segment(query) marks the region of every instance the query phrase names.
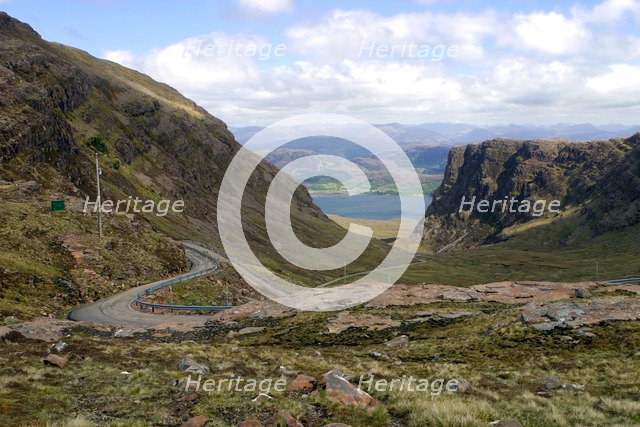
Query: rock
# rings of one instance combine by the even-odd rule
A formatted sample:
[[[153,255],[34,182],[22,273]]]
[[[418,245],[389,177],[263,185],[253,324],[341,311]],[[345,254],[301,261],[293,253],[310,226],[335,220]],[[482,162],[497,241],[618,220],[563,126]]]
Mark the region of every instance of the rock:
[[[276,368],[275,372],[289,379],[293,379],[297,377],[300,373],[299,371],[286,369],[284,366],[278,366],[280,367]]]
[[[565,383],[560,386],[561,389],[565,391],[574,392],[584,392],[585,390],[585,385],[577,384],[571,384]]]
[[[187,421],[182,424],[181,423],[181,427],[203,427],[207,424],[209,420],[207,417],[203,416],[197,416],[191,418]]]
[[[307,375],[301,374],[302,375],[297,375],[293,381],[287,385],[286,390],[288,393],[295,392],[311,391],[314,387],[315,378]]]
[[[33,321],[11,326],[11,329],[21,335],[25,338],[39,341],[50,342],[55,342],[60,340],[66,336],[65,330],[78,325],[72,321],[47,318],[37,318]],[[13,336],[9,333],[9,337]]]
[[[528,304],[522,309],[521,320],[525,323],[531,323],[536,330],[547,331],[560,327],[573,329],[601,323],[610,320],[640,320],[640,298],[622,297],[620,298],[610,298],[586,300],[579,303],[575,302],[562,301],[550,303],[542,302],[533,302]]]
[[[351,427],[351,426],[346,424],[340,423],[332,423],[324,425],[324,427]]]
[[[69,359],[53,354],[49,354],[43,361],[45,365],[56,366],[62,368],[67,364],[68,360]]]
[[[14,316],[8,316],[3,319],[4,324],[7,325],[20,323],[21,320],[18,317]]]
[[[550,391],[559,388],[562,384],[560,380],[557,376],[549,376],[547,377],[542,377],[535,380],[535,382],[542,384],[547,391]]]
[[[114,332],[113,337],[120,338],[124,338],[133,337],[134,335],[132,330],[128,329],[119,329]]]
[[[195,401],[199,399],[199,395],[196,393],[188,393],[177,399],[177,401],[182,402],[191,402]]]
[[[324,374],[324,379],[326,383],[326,399],[346,405],[352,405],[362,408],[377,407],[381,405],[379,401],[368,394],[352,385],[345,379],[341,377],[337,371],[333,370]]]
[[[403,348],[407,346],[409,342],[409,339],[407,335],[401,335],[386,342],[385,341],[385,346],[395,348]]]
[[[273,302],[268,300],[262,301],[254,301],[234,307],[231,309],[218,312],[210,317],[208,323],[213,324],[218,323],[227,324],[233,324],[235,321],[246,318],[251,319],[283,318],[295,314],[297,310]]]
[[[267,423],[267,427],[303,427],[303,424],[296,420],[290,413],[286,412],[279,412],[272,417]]]
[[[189,392],[192,390],[197,391],[198,389],[198,385],[197,378],[183,377],[178,380],[173,382],[173,385],[177,386],[180,389],[185,392]]]
[[[239,422],[236,427],[263,427],[263,425],[259,420],[255,419],[250,419]]]
[[[259,402],[268,400],[272,400],[273,398],[267,394],[263,393],[259,393],[253,400],[252,398],[252,402]]]
[[[563,323],[561,322],[546,322],[544,323],[537,323],[532,325],[534,329],[541,332],[545,332],[550,331],[554,329],[563,325]]]
[[[388,356],[376,351],[372,351],[374,352],[369,353],[371,357],[378,358],[384,360],[389,360],[389,356]]]
[[[21,335],[12,329],[6,326],[0,326],[0,341],[11,341],[12,334],[13,335],[19,335],[17,336],[23,337]]]
[[[192,358],[187,356],[182,359],[180,363],[179,368],[182,372],[188,372],[193,373],[197,375],[208,375],[210,372],[209,366],[198,362]]]
[[[451,382],[456,381],[457,383],[451,385],[454,386],[449,389],[452,393],[468,393],[471,389],[471,383],[468,381],[464,379],[460,378],[455,378],[457,379],[452,379]]]
[[[491,422],[490,425],[496,427],[523,427],[521,423],[517,421],[513,420],[498,420]]]
[[[314,350],[314,355],[320,357],[322,356],[321,352],[320,352],[316,350],[315,352]]]
[[[588,289],[584,288],[578,288],[576,289],[575,290],[575,296],[578,298],[588,298],[592,296],[591,292]]]
[[[559,337],[559,338],[561,341],[565,341],[570,342],[574,341],[572,337],[571,336],[564,335]]]
[[[354,315],[347,311],[342,311],[328,322],[327,327],[329,334],[338,334],[352,327],[371,331],[382,330],[400,326],[400,322],[394,320],[387,316],[383,316],[367,314],[362,314]]]
[[[66,349],[67,345],[65,342],[59,342],[50,348],[49,351],[50,352],[60,353]]]
[[[246,327],[236,331],[231,331],[226,335],[231,338],[233,337],[247,335],[253,334],[261,332],[267,328],[264,327]]]
[[[597,336],[596,334],[590,331],[590,328],[581,328],[581,329],[577,331],[576,335],[579,337],[584,337],[593,338]]]

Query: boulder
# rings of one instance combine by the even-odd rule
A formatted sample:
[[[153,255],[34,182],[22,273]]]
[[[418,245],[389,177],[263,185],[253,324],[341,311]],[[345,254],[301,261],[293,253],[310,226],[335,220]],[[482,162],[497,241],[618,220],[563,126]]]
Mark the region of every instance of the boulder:
[[[54,354],[49,354],[43,361],[45,365],[55,366],[60,368],[64,368],[68,361],[68,359]]]
[[[407,335],[401,335],[386,342],[385,341],[385,346],[393,348],[403,348],[407,346],[409,342],[409,339]]]
[[[267,427],[303,427],[303,424],[296,420],[290,413],[286,412],[279,412],[272,417],[267,423]]]
[[[384,360],[389,360],[389,356],[386,355],[376,351],[372,351],[374,352],[369,353],[369,355],[375,358],[381,359]]]
[[[498,420],[491,422],[490,425],[496,427],[523,427],[521,423],[517,421],[513,420]]]
[[[235,426],[238,427],[263,427],[263,425],[259,420],[255,419],[249,419],[240,422]]]
[[[33,321],[11,326],[11,329],[21,335],[25,338],[39,341],[50,342],[55,342],[61,340],[65,335],[65,330],[78,325],[72,321],[47,318],[37,318]]]
[[[573,384],[565,383],[560,386],[561,389],[565,391],[574,392],[584,392],[585,390],[585,385],[577,384]]]
[[[54,353],[60,353],[64,351],[66,349],[67,345],[65,342],[61,342],[57,343],[49,349],[49,352]]]
[[[358,389],[342,377],[341,377],[337,371],[333,370],[323,374],[326,385],[326,397],[330,400],[342,404],[356,406],[362,408],[377,407],[381,405],[379,401],[362,390]]]
[[[559,388],[562,384],[560,380],[557,376],[550,376],[546,377],[542,377],[535,380],[535,382],[543,385],[545,389],[545,390],[550,391]]]
[[[173,382],[173,384],[185,392],[190,392],[191,390],[196,391],[198,390],[198,385],[197,378],[185,377],[183,377],[178,380]]]
[[[578,298],[588,298],[592,296],[591,292],[588,289],[584,288],[578,288],[576,289],[575,290],[575,296]]]
[[[373,331],[382,330],[400,326],[400,322],[392,319],[387,316],[383,316],[368,314],[360,314],[356,315],[346,311],[342,311],[330,320],[327,325],[327,329],[330,334],[338,334],[350,328],[355,328]]]
[[[210,373],[210,370],[208,365],[198,362],[192,358],[186,355],[181,361],[179,365],[179,369],[183,372],[188,372],[193,373],[197,375],[206,375]]]
[[[456,381],[452,388],[448,389],[453,393],[468,393],[471,389],[471,383],[468,381],[464,379],[460,378],[455,378],[457,379],[453,379],[450,381]]]
[[[286,387],[286,391],[290,393],[295,392],[300,392],[311,391],[314,387],[315,378],[308,375],[300,374],[295,377]]]
[[[549,303],[543,302],[533,302],[528,304],[522,309],[521,320],[525,323],[529,323],[536,329],[540,331],[548,331],[557,328],[570,328],[574,329],[597,324],[611,320],[640,320],[640,299],[623,297],[621,298],[591,299],[579,302],[562,301]]]
[[[203,427],[207,424],[209,420],[207,417],[203,416],[197,416],[191,418],[182,424],[181,423],[181,427]]]
[[[275,372],[289,379],[293,379],[297,377],[298,376],[300,372],[295,370],[290,370],[286,368],[283,366],[279,366],[279,367],[275,369]]]
[[[252,398],[252,402],[258,402],[271,400],[273,399],[270,395],[263,393],[259,393],[253,400]]]

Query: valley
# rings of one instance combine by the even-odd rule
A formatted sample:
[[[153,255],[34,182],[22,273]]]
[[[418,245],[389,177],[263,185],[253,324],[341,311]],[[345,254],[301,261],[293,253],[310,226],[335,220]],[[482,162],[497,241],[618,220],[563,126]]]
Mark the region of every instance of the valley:
[[[237,212],[220,210],[225,174],[246,141],[264,128],[255,126],[234,129],[168,84],[111,61],[56,42],[47,41],[29,25],[0,11],[0,426],[52,426],[423,427],[424,426],[518,427],[640,425],[640,133],[635,125],[471,125],[460,122],[388,123],[374,127],[392,137],[405,150],[425,202],[424,230],[412,222],[407,239],[396,238],[401,227],[398,192],[389,172],[372,153],[346,140],[321,135],[292,140],[273,152],[253,170],[247,186],[234,181],[229,185],[242,196]],[[266,199],[275,177],[290,161],[321,153],[349,159],[369,180],[372,191],[346,197],[342,184],[321,175],[293,185],[291,206],[283,206],[307,258],[321,258],[321,250],[339,246],[353,223],[371,229],[372,237],[352,262],[343,261],[356,250],[342,249],[343,265],[314,270],[291,261],[267,224]],[[283,294],[296,287],[321,301],[337,290],[342,305],[336,311],[300,310],[270,300],[229,250],[242,239],[224,243],[220,212],[236,214],[248,251],[255,255],[261,267],[254,275],[286,281]],[[399,247],[405,255],[414,240],[418,251],[406,265],[387,267],[384,278],[374,277],[360,288],[348,286],[373,271]],[[350,304],[350,297],[381,282],[391,286],[361,304]],[[395,387],[414,378],[431,384],[428,391]],[[114,201],[99,216],[87,201]],[[143,202],[152,208],[119,211],[120,204]],[[389,269],[403,269],[400,279],[392,282]],[[263,389],[255,384],[277,384],[283,387]],[[474,200],[475,209],[459,209]],[[534,208],[513,210],[507,204]]]

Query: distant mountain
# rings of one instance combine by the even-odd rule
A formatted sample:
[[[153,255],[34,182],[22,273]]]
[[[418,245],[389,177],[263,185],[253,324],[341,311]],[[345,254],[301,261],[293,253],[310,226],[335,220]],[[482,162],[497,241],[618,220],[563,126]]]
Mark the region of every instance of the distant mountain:
[[[452,146],[485,141],[497,138],[507,138],[531,140],[546,139],[564,139],[580,141],[585,140],[599,140],[620,137],[628,137],[640,131],[640,125],[628,126],[619,124],[597,125],[586,123],[579,124],[563,123],[552,125],[531,125],[513,124],[489,126],[478,126],[462,123],[452,123],[441,122],[437,123],[425,123],[418,125],[412,125],[396,123],[380,124],[376,126],[390,136],[400,145],[404,147],[427,146]],[[230,128],[239,143],[244,144],[249,138],[262,129],[259,125],[240,128]]]
[[[235,137],[236,141],[242,145],[248,141],[251,137],[264,128],[260,126],[250,126],[246,127],[242,127],[238,128],[230,127],[229,129]]]

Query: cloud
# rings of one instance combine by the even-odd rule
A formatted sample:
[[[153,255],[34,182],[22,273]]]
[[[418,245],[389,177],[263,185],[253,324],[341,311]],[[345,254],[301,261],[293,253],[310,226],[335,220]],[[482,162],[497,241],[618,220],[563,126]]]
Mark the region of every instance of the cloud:
[[[636,99],[640,93],[640,67],[626,64],[617,64],[609,66],[609,71],[604,74],[586,79],[586,86],[593,91],[599,94],[608,95],[625,95],[625,97],[632,97]]]
[[[117,63],[130,68],[136,66],[135,61],[135,56],[132,52],[125,50],[110,50],[112,51],[107,51],[103,54],[103,58]]]
[[[574,7],[568,16],[554,11],[507,14],[490,11],[470,13],[399,13],[386,16],[365,10],[333,10],[313,22],[296,23],[283,32],[287,40],[284,57],[260,57],[261,48],[275,48],[268,37],[257,34],[232,34],[217,32],[191,37],[139,56],[120,50],[105,52],[104,57],[137,69],[160,81],[170,84],[214,114],[234,124],[264,124],[292,114],[315,111],[332,111],[355,115],[371,121],[423,122],[427,120],[512,121],[582,120],[581,114],[589,114],[608,121],[632,120],[635,116],[630,106],[637,106],[640,98],[640,68],[634,64],[640,56],[640,37],[622,26],[603,26],[590,18],[601,6],[606,20],[625,18],[616,11],[627,10],[636,2],[607,0],[591,8]],[[362,55],[362,46],[418,44],[459,46],[459,56],[438,61],[400,56],[386,57]]]
[[[293,4],[292,0],[235,0],[241,8],[249,11],[264,14],[273,14],[283,12],[290,12],[293,8]]]
[[[488,12],[473,15],[460,13],[452,14],[438,14],[429,12],[417,13],[402,13],[390,16],[383,16],[364,10],[343,10],[339,9],[331,12],[315,23],[294,26],[288,29],[286,34],[294,51],[306,55],[314,55],[324,61],[341,61],[345,59],[356,59],[361,56],[364,48],[383,45],[391,47],[411,44],[432,47],[437,45],[456,46],[460,51],[459,60],[479,60],[484,52],[483,43],[485,39],[495,33],[497,20],[495,14]]]
[[[618,22],[627,17],[634,16],[636,20],[640,20],[640,2],[637,0],[606,0],[590,9],[586,9],[578,5],[574,9],[574,14],[584,21],[599,24],[613,24]]]
[[[557,55],[576,54],[586,48],[591,38],[591,32],[580,20],[568,18],[561,14],[554,12],[537,12],[530,14],[516,14],[512,22],[515,36],[514,45],[536,51],[544,54]]]

